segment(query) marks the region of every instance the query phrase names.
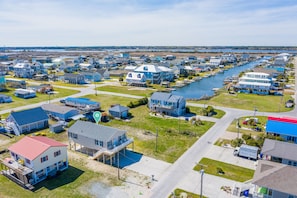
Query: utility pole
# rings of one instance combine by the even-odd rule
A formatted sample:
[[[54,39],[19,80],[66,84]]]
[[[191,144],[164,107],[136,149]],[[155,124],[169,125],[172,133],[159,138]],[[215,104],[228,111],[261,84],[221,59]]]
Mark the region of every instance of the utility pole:
[[[157,145],[158,141],[157,143],[158,139],[158,129],[156,129],[156,139],[155,148],[155,152],[157,152]]]
[[[255,108],[254,106],[254,118],[255,118],[257,110],[256,106]]]
[[[203,181],[204,169],[201,169],[200,171],[201,177],[201,181],[200,194],[200,198],[204,197],[203,196],[203,189],[202,191],[203,187]]]
[[[120,181],[120,175],[119,162],[119,156],[120,150],[117,154],[117,162],[118,174],[118,178]]]
[[[241,126],[240,125],[240,120],[241,119],[237,118],[237,139],[239,139],[239,131]]]
[[[201,184],[200,189],[200,198],[204,197],[203,196],[203,180],[204,172],[205,172],[203,168],[204,167],[208,167],[206,165],[198,163],[199,166],[200,164],[200,168],[201,167],[199,172],[200,172],[201,175],[200,180]]]

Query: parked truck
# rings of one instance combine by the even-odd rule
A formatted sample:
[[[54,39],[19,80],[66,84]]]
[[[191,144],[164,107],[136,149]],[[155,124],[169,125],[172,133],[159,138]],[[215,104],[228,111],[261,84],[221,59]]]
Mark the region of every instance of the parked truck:
[[[251,146],[244,144],[239,147],[238,147],[235,149],[233,154],[236,156],[245,157],[249,159],[257,160],[258,159],[259,149],[259,148],[255,146]]]

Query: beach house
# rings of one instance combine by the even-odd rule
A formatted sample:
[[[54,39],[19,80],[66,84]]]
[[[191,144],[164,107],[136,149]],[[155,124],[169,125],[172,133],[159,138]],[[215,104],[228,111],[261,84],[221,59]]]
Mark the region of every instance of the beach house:
[[[116,160],[116,156],[120,151],[125,150],[127,146],[133,143],[133,139],[127,138],[127,131],[98,124],[90,122],[78,120],[69,128],[68,133],[68,137],[70,149],[82,152],[92,156],[92,159],[96,159],[105,163],[109,162],[111,166]]]
[[[176,95],[170,94],[172,93],[158,92],[154,92],[152,96],[150,97],[149,102],[149,108],[151,112],[153,112],[171,116],[180,116],[184,114],[186,110],[186,101],[184,97]]]
[[[261,94],[265,95],[269,94],[270,91],[272,87],[272,85],[275,80],[276,79],[271,78],[269,74],[265,73],[257,72],[248,72],[243,75],[243,76],[239,78],[239,82],[238,83],[234,88],[238,91],[245,93]]]
[[[41,136],[26,136],[8,148],[10,153],[10,157],[1,160],[1,164],[4,165],[4,169],[1,171],[3,175],[16,182],[25,188],[33,189],[35,184],[45,179],[49,176],[54,176],[59,172],[64,170],[68,168],[67,145],[61,143],[49,138]]]

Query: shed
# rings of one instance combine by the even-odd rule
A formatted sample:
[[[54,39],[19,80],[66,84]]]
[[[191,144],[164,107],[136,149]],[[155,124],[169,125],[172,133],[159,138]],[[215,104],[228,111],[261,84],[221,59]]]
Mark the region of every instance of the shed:
[[[64,131],[63,124],[64,123],[57,123],[55,124],[49,126],[51,127],[49,127],[51,132],[58,133]]]
[[[126,118],[128,117],[128,113],[129,109],[128,107],[122,106],[118,104],[113,106],[109,109],[109,113],[114,117],[121,118]]]

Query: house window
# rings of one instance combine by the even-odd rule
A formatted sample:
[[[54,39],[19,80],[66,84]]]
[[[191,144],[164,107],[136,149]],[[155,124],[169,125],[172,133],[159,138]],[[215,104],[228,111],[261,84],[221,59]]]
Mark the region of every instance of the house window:
[[[54,153],[54,157],[56,157],[60,155],[61,155],[61,151],[59,150],[55,152]]]
[[[11,152],[11,155],[14,156],[15,156],[15,153]]]
[[[78,135],[70,132],[69,131],[68,136],[72,138],[77,139],[78,136],[76,136]]]
[[[99,146],[103,147],[103,141],[99,141]]]
[[[48,156],[43,156],[45,157],[39,158],[41,159],[41,163],[42,163],[48,160]]]
[[[99,140],[95,139],[95,145],[99,145]]]
[[[26,164],[30,164],[31,161],[29,159],[25,159]]]

